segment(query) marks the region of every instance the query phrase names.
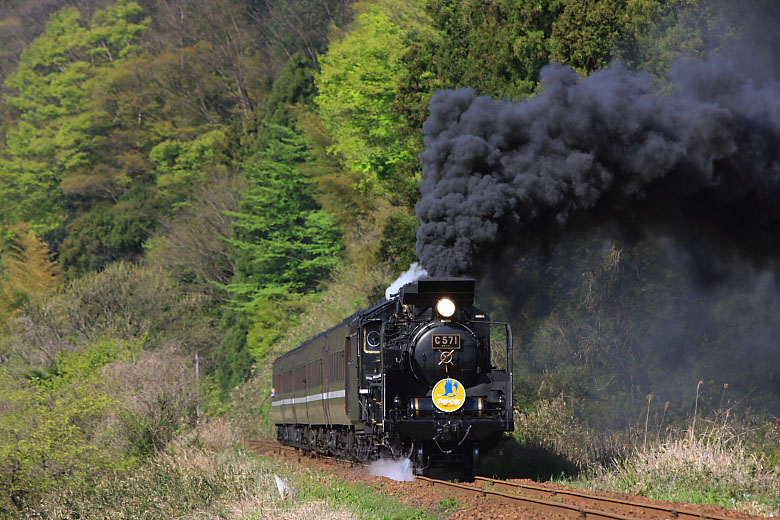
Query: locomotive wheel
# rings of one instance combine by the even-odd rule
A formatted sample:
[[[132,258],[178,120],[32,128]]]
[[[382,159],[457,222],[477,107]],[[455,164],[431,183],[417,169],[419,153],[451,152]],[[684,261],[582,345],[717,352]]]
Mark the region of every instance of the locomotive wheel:
[[[336,455],[338,450],[338,436],[336,430],[329,430],[327,434],[327,448],[332,454]]]
[[[367,437],[363,436],[356,436],[356,440],[355,444],[354,457],[360,462],[365,462],[369,459],[371,451],[371,442]]]

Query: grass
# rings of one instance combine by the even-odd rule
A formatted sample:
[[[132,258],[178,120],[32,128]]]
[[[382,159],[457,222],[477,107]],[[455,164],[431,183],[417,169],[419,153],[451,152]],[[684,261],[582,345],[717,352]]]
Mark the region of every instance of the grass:
[[[293,478],[292,485],[294,495],[297,500],[323,502],[336,509],[352,511],[361,519],[370,520],[424,520],[442,518],[437,514],[417,509],[413,507],[399,502],[394,498],[386,496],[381,492],[381,487],[373,486],[368,486],[364,483],[344,482],[332,474],[294,470],[289,475]]]
[[[731,410],[721,410],[704,415],[699,408],[687,422],[662,430],[643,418],[639,429],[616,432],[598,432],[575,418],[563,398],[540,401],[534,409],[515,412],[515,433],[483,460],[482,472],[501,477],[525,477],[540,480],[555,480],[563,484],[596,490],[624,492],[656,499],[699,504],[711,504],[751,514],[780,516],[780,422],[777,418],[761,417],[747,410],[738,415]]]
[[[547,403],[539,406],[536,411],[526,414],[517,422],[519,429],[511,447],[535,474],[521,475],[535,478],[553,475],[560,483],[596,490],[624,492],[656,499],[699,504],[711,504],[751,514],[780,516],[780,422],[776,419],[759,418],[750,413],[739,419],[728,411],[715,413],[710,417],[701,417],[677,428],[667,428],[664,433],[648,437],[646,431],[605,434],[600,449],[597,434],[576,421],[566,422],[554,418],[567,416],[559,404]],[[555,425],[552,429],[544,428],[547,437],[540,438],[533,433],[541,425],[546,426]],[[535,449],[543,454],[540,458],[527,457]]]
[[[780,467],[766,456],[751,437],[749,429],[738,429],[737,423],[705,422],[701,429],[670,432],[664,440],[639,447],[627,456],[616,460],[610,466],[592,467],[577,484],[597,489],[608,489],[646,496],[651,498],[700,504],[713,504],[751,514],[780,515]]]
[[[177,439],[163,452],[136,467],[133,471],[108,474],[52,492],[33,510],[27,511],[24,516],[37,518],[82,519],[88,518],[143,519],[175,518],[180,519],[269,519],[286,518],[298,520],[333,519],[353,519],[357,517],[345,508],[308,495],[296,496],[297,500],[280,497],[274,476],[278,474],[288,481],[306,478],[302,472],[267,461],[258,460],[236,448],[230,426],[224,422],[218,422],[186,437]]]
[[[458,499],[454,498],[448,498],[442,499],[439,503],[439,508],[438,512],[441,514],[450,513],[456,511],[461,508],[461,503]]]
[[[50,493],[37,508],[26,512],[26,517],[69,519],[101,518],[124,519],[225,519],[248,520],[282,519],[299,520],[350,520],[354,519],[383,520],[427,520],[440,517],[439,513],[450,510],[455,504],[442,504],[442,510],[432,513],[421,511],[382,494],[380,487],[344,482],[333,475],[309,470],[274,459],[259,459],[239,448],[235,431],[228,421],[215,420],[184,437],[179,437],[163,452],[136,467],[133,471],[112,473]],[[282,497],[279,493],[275,477],[280,477],[289,488]]]

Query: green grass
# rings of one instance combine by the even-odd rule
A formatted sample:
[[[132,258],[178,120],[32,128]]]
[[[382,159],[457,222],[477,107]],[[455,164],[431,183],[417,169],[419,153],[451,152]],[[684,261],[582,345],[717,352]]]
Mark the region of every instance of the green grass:
[[[446,500],[441,501],[439,511],[425,511],[399,502],[397,498],[382,494],[382,485],[368,485],[358,482],[346,482],[331,473],[296,468],[273,459],[263,460],[276,470],[291,488],[293,499],[304,502],[323,501],[334,509],[344,509],[354,512],[359,518],[367,520],[432,520],[441,517],[441,513],[451,511],[454,505]]]
[[[449,513],[457,511],[461,507],[461,503],[458,499],[454,498],[448,498],[442,499],[439,503],[439,513]]]

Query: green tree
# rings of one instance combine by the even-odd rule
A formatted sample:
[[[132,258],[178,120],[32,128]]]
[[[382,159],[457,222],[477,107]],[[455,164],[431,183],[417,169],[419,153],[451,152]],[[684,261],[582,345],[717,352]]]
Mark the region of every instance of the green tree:
[[[103,431],[104,439],[96,425],[109,414],[116,401],[100,388],[101,368],[118,357],[118,348],[112,344],[99,344],[80,352],[64,352],[58,355],[56,364],[47,371],[31,371],[24,379],[11,365],[0,366],[0,385],[4,390],[0,399],[0,516],[5,516],[24,511],[36,505],[38,499],[51,488],[69,483],[82,482],[88,475],[97,476],[99,472],[119,468],[123,464],[120,454],[113,450],[110,442],[111,432]]]
[[[107,71],[135,50],[134,43],[148,24],[138,4],[123,0],[105,10],[96,12],[89,27],[83,22],[80,12],[73,8],[66,8],[53,14],[43,34],[37,38],[23,54],[16,72],[7,78],[6,85],[16,93],[6,97],[6,102],[18,111],[18,122],[6,131],[7,157],[0,165],[0,192],[9,205],[5,217],[11,221],[26,220],[37,233],[54,230],[65,222],[65,191],[80,195],[105,192],[110,195],[123,181],[118,178],[105,178],[99,170],[93,175],[89,173],[94,165],[93,151],[99,144],[110,124],[109,114],[91,105],[89,93],[103,85]]]
[[[347,168],[362,174],[361,185],[364,190],[383,192],[380,181],[388,182],[396,194],[400,189],[403,195],[416,190],[415,179],[400,179],[399,165],[417,160],[406,144],[402,133],[403,123],[401,116],[393,110],[400,79],[405,69],[403,61],[409,35],[423,32],[427,26],[420,1],[409,0],[401,3],[379,2],[366,5],[349,32],[340,39],[331,43],[328,53],[321,59],[322,71],[317,80],[318,94],[316,101],[323,121],[333,140],[330,152],[339,155]]]
[[[265,120],[270,123],[289,127],[293,121],[290,112],[292,107],[297,104],[309,105],[316,94],[315,79],[315,72],[309,60],[301,53],[296,53],[286,63],[275,83],[267,103]]]
[[[223,325],[227,331],[225,339],[215,355],[218,380],[223,390],[227,390],[244,379],[250,372],[253,363],[262,358],[270,345],[293,324],[302,302],[338,264],[342,245],[341,232],[334,220],[322,210],[315,197],[316,180],[302,174],[301,168],[313,159],[300,133],[286,127],[265,123],[259,133],[266,140],[246,163],[247,186],[235,216],[232,244],[236,274],[227,288],[232,293],[231,306],[223,318]],[[261,310],[270,308],[285,309],[269,317]]]
[[[428,105],[433,94],[437,89],[470,86],[482,93],[498,97],[516,100],[534,92],[537,87],[540,68],[550,62],[551,36],[554,24],[566,6],[566,0],[543,0],[535,3],[516,0],[462,2],[453,0],[431,0],[425,5],[434,29],[409,44],[405,57],[407,65],[401,84],[398,109],[402,112],[413,129],[419,129],[427,116]]]
[[[180,201],[192,186],[202,184],[206,179],[208,168],[214,166],[216,160],[215,150],[225,137],[224,131],[218,129],[206,132],[189,141],[167,140],[160,143],[153,148],[150,153],[150,159],[156,164],[157,174],[157,185],[166,199],[173,201]]]
[[[235,235],[231,242],[235,249],[238,280],[230,285],[231,291],[238,296],[247,296],[248,301],[266,292],[284,291],[305,293],[313,290],[338,262],[338,254],[342,245],[340,232],[331,218],[321,210],[314,196],[314,180],[298,174],[298,167],[312,159],[305,142],[299,134],[289,128],[268,124],[269,142],[246,164],[247,186],[238,211],[235,215]]]
[[[90,271],[98,270],[111,262],[119,260],[137,260],[143,253],[142,243],[148,238],[150,231],[156,224],[155,216],[165,212],[160,206],[160,201],[150,189],[140,186],[131,189],[122,194],[114,205],[107,201],[98,202],[87,212],[75,218],[66,225],[67,235],[61,245],[58,258],[68,279],[74,279]]]
[[[550,58],[569,65],[584,74],[606,67],[614,58],[621,58],[643,68],[650,64],[644,59],[636,62],[636,56],[646,54],[648,46],[658,49],[669,44],[661,33],[670,33],[670,24],[663,19],[682,14],[694,5],[688,0],[567,0],[566,7],[555,22],[552,33]],[[652,43],[647,37],[651,32],[661,41]],[[654,72],[665,73],[665,68]],[[704,14],[699,12],[696,16]]]

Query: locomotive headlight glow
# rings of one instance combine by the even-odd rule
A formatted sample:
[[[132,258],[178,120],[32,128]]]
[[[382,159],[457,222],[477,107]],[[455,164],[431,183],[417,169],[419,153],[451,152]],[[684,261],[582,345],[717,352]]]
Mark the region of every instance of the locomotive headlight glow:
[[[437,312],[443,317],[448,318],[452,316],[455,312],[456,308],[454,302],[448,298],[444,297],[446,298],[442,298],[437,302],[436,307]]]

